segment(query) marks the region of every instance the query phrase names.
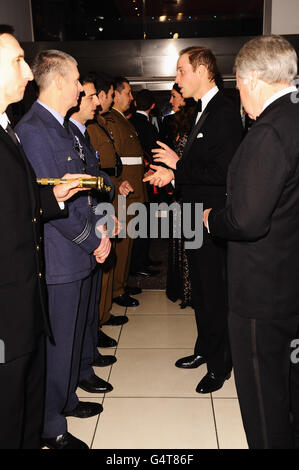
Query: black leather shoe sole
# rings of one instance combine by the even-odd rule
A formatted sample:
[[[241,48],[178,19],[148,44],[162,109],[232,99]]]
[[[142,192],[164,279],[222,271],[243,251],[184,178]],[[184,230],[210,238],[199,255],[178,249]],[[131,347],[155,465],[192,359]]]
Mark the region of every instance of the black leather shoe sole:
[[[101,330],[100,329],[98,336],[98,342],[97,347],[106,348],[116,347],[118,343],[117,342],[116,340],[112,338],[107,335]]]
[[[133,276],[142,276],[147,278],[156,276],[161,272],[157,270],[144,269],[142,269],[133,273],[130,274]]]
[[[78,384],[79,387],[85,391],[89,393],[107,393],[113,390],[113,386],[109,383],[104,381],[105,380],[100,379],[102,383],[96,384],[90,383],[87,381],[83,381]]]
[[[223,384],[227,380],[231,377],[231,373],[229,373],[224,377],[212,377],[208,372],[205,377],[201,380],[197,386],[196,391],[197,393],[206,394],[214,392],[222,388]]]
[[[87,444],[70,434],[70,433],[67,432],[62,435],[58,437],[52,438],[46,438],[42,440],[42,446],[46,446],[50,449],[58,450],[65,449],[79,449],[83,450],[84,449],[88,450],[89,448]]]
[[[130,307],[135,307],[139,305],[139,301],[136,299],[131,297],[127,294],[124,294],[120,296],[113,299],[113,302],[121,306]]]
[[[119,326],[120,326],[127,323],[128,321],[128,317],[124,315],[120,315],[116,316],[111,314],[110,318],[104,323],[101,325]]]
[[[98,356],[92,364],[92,366],[97,367],[104,367],[109,366],[113,364],[117,361],[117,358],[115,356],[111,355],[100,355],[102,356]]]
[[[207,362],[206,361],[202,356],[187,356],[176,361],[175,366],[179,368],[189,369],[193,369],[198,367],[203,364]]]
[[[79,403],[75,409],[69,412],[64,413],[64,416],[70,416],[80,418],[87,418],[100,414],[103,410],[103,408],[101,404],[90,402],[79,402]]]

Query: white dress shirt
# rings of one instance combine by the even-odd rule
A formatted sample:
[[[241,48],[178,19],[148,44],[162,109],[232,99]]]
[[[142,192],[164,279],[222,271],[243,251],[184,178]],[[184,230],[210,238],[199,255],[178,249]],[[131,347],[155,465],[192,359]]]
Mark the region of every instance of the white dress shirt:
[[[201,99],[202,105],[202,111],[198,113],[195,124],[197,124],[197,123],[206,107],[213,97],[217,94],[219,90],[217,86],[215,86],[207,92]]]

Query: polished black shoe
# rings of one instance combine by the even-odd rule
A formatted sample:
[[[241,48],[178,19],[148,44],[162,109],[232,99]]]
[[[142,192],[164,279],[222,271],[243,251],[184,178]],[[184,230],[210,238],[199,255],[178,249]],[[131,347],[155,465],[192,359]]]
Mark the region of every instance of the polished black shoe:
[[[142,268],[137,271],[131,274],[134,276],[138,275],[140,276],[147,277],[145,278],[153,277],[159,274],[161,272],[158,270],[154,270],[150,269],[147,267],[143,268]]]
[[[57,450],[64,449],[89,449],[88,445],[71,434],[67,432],[59,436],[57,436],[53,438],[44,438],[42,444],[42,445],[47,447],[51,449],[59,449]]]
[[[80,418],[87,418],[100,414],[103,410],[103,408],[101,404],[92,402],[79,402],[76,408],[69,412],[65,412],[63,416],[70,416]]]
[[[136,286],[126,286],[125,288],[125,292],[129,295],[137,295],[142,293],[142,289],[140,287]]]
[[[98,335],[98,342],[97,347],[106,348],[116,347],[118,343],[117,342],[116,340],[110,337],[106,334],[100,329]]]
[[[119,326],[124,324],[128,322],[128,317],[124,315],[118,315],[116,316],[111,314],[109,320],[108,320],[104,323],[101,325]]]
[[[121,306],[131,307],[135,307],[139,305],[139,301],[136,299],[131,297],[126,293],[125,293],[113,299],[113,302],[116,303]]]
[[[117,358],[115,356],[111,355],[102,355],[98,353],[98,354],[93,363],[92,362],[92,366],[99,367],[104,367],[109,366],[113,364],[117,361]]]
[[[208,372],[199,383],[197,386],[196,391],[198,393],[205,394],[214,392],[222,388],[223,385],[225,381],[229,379],[231,375],[231,372],[230,372],[224,376],[217,376],[212,372]]]
[[[87,380],[80,381],[78,385],[79,385],[80,388],[89,393],[105,393],[109,392],[113,390],[113,386],[109,383],[99,377],[95,375],[93,375]]]
[[[205,363],[206,361],[202,356],[198,355],[189,355],[191,356],[184,357],[176,361],[175,366],[179,368],[191,369],[196,368]]]

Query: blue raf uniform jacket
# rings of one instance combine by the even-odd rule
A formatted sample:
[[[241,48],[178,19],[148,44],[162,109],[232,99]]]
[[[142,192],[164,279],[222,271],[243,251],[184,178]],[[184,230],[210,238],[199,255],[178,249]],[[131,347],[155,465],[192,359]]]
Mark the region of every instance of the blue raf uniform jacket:
[[[97,264],[93,252],[100,245],[100,233],[96,236],[95,229],[95,216],[88,200],[88,191],[83,191],[76,194],[68,203],[68,218],[52,221],[45,224],[44,229],[45,246],[46,280],[47,284],[56,284],[72,282],[82,279],[88,276]],[[37,177],[51,177],[60,178],[66,173],[86,173],[86,165],[79,155],[73,133],[66,130],[50,112],[36,101],[29,111],[21,120],[16,127],[16,131],[21,140],[22,145],[35,171]]]

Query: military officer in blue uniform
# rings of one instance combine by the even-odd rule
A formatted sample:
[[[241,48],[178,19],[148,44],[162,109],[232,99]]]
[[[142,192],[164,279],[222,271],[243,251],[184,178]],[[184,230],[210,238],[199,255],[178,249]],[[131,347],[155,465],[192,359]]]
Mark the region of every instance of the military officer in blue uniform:
[[[106,233],[95,232],[94,215],[86,194],[81,193],[69,203],[69,213],[68,218],[47,223],[44,230],[45,240],[46,279],[48,290],[50,320],[55,343],[47,342],[47,364],[45,410],[43,436],[44,444],[51,448],[58,449],[88,448],[85,443],[68,433],[66,416],[87,417],[100,413],[103,407],[98,403],[80,402],[75,392],[78,382],[81,351],[86,322],[93,270],[98,262],[102,263],[109,254],[111,243]],[[65,173],[81,173],[85,168],[76,140],[65,124],[65,117],[68,110],[76,105],[82,88],[75,59],[61,51],[50,50],[40,52],[35,59],[32,68],[35,80],[39,88],[39,98],[18,124],[17,131],[37,177],[58,177]]]

